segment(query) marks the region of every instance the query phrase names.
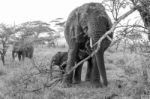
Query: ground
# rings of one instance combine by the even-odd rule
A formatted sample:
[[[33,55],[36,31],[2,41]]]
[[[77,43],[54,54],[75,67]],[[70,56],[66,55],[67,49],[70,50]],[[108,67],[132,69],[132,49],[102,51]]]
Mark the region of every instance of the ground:
[[[84,79],[86,71],[86,61],[84,64],[82,72],[82,83],[80,84],[75,85],[70,88],[61,88],[61,83],[56,84],[58,85],[50,86],[45,86],[47,85],[45,84],[50,82],[49,75],[49,73],[44,72],[44,70],[49,69],[49,65],[51,57],[58,51],[67,51],[67,48],[50,48],[44,46],[40,47],[36,47],[35,49],[34,56],[34,61],[26,58],[25,61],[18,62],[17,58],[14,62],[11,56],[11,47],[8,51],[6,57],[6,64],[4,67],[0,61],[0,99],[140,99],[141,95],[147,95],[149,91],[149,87],[144,85],[143,84],[141,68],[142,65],[149,65],[149,63],[144,61],[144,57],[136,53],[125,52],[119,51],[115,51],[110,48],[105,53],[105,61],[107,73],[108,81],[109,82],[108,87],[99,88],[95,88],[91,86],[89,82],[85,82]],[[40,73],[39,70],[43,70]],[[145,99],[147,98],[142,98]]]

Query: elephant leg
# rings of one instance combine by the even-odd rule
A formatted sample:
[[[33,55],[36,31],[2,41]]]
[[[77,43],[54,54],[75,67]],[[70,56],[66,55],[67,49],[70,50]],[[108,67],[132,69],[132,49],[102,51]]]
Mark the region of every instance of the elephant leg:
[[[27,52],[23,51],[22,54],[22,59],[24,62],[25,57]]]
[[[25,57],[26,56],[22,55],[22,59],[24,62]]]
[[[66,70],[67,74],[72,68],[75,64],[77,52],[78,52],[78,44],[74,44],[76,45],[74,47],[69,49],[68,54],[67,65]],[[73,72],[72,72],[69,74],[65,75],[64,79],[63,80],[63,87],[69,87],[71,85],[73,78]]]
[[[15,58],[15,53],[16,52],[12,51],[12,55],[13,61]]]
[[[101,74],[103,81],[104,85],[107,86],[108,84],[106,73],[106,71],[104,61],[104,52],[102,51],[97,51],[99,52],[95,55],[96,57],[96,59],[98,66],[99,73]]]
[[[91,77],[92,69],[93,65],[92,67],[93,63],[92,65],[92,58],[90,58],[87,63],[87,69],[85,81],[90,81]]]
[[[74,75],[74,83],[76,83],[76,84],[81,82],[81,78],[82,68],[83,64],[79,65],[75,70]],[[78,60],[77,62],[79,62]]]
[[[21,53],[18,53],[18,58],[20,62],[21,59]]]
[[[1,60],[2,58],[3,65],[5,65],[5,59],[4,55],[1,55]]]
[[[31,50],[30,49],[28,53],[30,53],[28,55],[31,60],[33,56],[33,51],[34,51],[32,47]]]
[[[33,57],[33,53],[30,53],[29,58],[31,59]]]
[[[100,74],[98,69],[97,62],[95,61],[97,61],[95,56],[93,56],[92,59],[93,66],[92,70],[91,79],[92,84],[96,87],[101,87],[102,85],[100,77]]]

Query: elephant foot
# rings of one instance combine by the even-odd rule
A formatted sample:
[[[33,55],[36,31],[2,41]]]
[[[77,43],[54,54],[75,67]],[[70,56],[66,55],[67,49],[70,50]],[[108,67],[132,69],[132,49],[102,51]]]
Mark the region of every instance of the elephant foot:
[[[85,81],[90,81],[90,78],[85,78]]]
[[[62,88],[68,88],[72,87],[72,84],[67,82],[65,82],[63,81],[61,85]]]
[[[81,83],[81,80],[75,80],[74,79],[73,84],[77,84]]]
[[[101,89],[103,85],[102,84],[100,80],[101,79],[94,79],[96,80],[92,80],[91,83],[92,87],[97,88],[101,87]]]
[[[108,82],[104,82],[104,86],[107,87],[108,86]]]
[[[81,77],[79,76],[80,77],[76,77],[78,76],[74,77],[73,84],[77,84],[81,82]]]
[[[91,79],[91,74],[87,72],[89,74],[86,74],[85,81],[90,81]]]
[[[63,77],[62,86],[61,84],[62,88],[67,88],[72,86],[72,75],[70,73],[69,75],[65,75],[64,79]]]
[[[102,84],[98,82],[91,82],[92,89],[93,88],[102,88]]]
[[[108,82],[107,79],[105,79],[103,80],[103,84],[106,88],[108,86]]]

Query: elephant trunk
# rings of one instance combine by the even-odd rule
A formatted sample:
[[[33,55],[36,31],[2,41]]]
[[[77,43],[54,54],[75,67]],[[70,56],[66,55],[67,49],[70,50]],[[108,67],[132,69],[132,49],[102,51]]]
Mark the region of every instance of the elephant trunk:
[[[103,40],[102,39],[101,45],[100,45],[95,46],[94,49],[98,48],[96,47],[99,46],[100,46],[100,48],[96,54],[95,54],[94,58],[96,62],[94,69],[96,69],[93,71],[98,73],[94,73],[95,75],[95,79],[93,80],[99,80],[101,84],[100,77],[102,77],[104,84],[105,85],[107,86],[107,80],[105,67],[104,62],[104,52],[109,46],[111,42],[106,38]],[[109,22],[109,20],[103,16],[100,16],[94,19],[94,18],[89,19],[91,20],[91,21],[88,27],[89,27],[89,31],[88,29],[89,32],[88,32],[92,42],[92,44],[94,44],[104,35],[106,31],[108,31],[110,27]],[[97,70],[98,68],[98,72]]]

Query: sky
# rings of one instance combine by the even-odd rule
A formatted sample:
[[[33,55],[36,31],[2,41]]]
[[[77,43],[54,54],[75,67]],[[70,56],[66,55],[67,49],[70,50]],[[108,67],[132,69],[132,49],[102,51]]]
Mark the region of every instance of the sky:
[[[77,7],[83,5],[84,3],[95,2],[102,2],[102,0],[0,0],[0,23],[9,24],[9,25],[20,24],[24,22],[30,21],[34,21],[41,20],[39,21],[49,22],[53,20],[53,19],[60,18],[64,18],[64,20],[66,20],[71,11]],[[136,16],[137,18],[137,12],[135,12],[127,18],[126,19],[124,22],[128,22],[126,20],[130,19],[130,22],[133,23],[133,19],[134,21]],[[124,9],[125,10],[120,12],[123,13],[124,13],[130,9]]]
[[[40,20],[42,21],[49,22],[54,19],[58,18],[62,18],[66,19],[70,12],[77,7],[85,3],[92,2],[100,2],[103,0],[0,0],[0,23],[11,24],[19,24],[28,21]]]

